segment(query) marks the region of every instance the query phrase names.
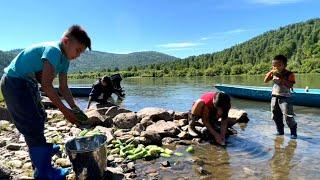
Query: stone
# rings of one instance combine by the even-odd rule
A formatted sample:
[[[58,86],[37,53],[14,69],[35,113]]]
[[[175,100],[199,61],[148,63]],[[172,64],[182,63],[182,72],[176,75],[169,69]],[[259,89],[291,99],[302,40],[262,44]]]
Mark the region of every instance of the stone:
[[[149,116],[145,116],[147,117],[142,118],[140,122],[140,123],[144,128],[144,129],[148,126],[154,123],[150,117]]]
[[[23,151],[19,150],[21,151],[16,151],[14,152],[15,156],[21,158],[19,159],[23,159],[29,157],[29,153],[27,151]]]
[[[130,129],[135,126],[138,122],[138,120],[137,116],[134,112],[131,112],[127,113],[123,113],[119,114],[113,118],[113,121],[114,125],[118,128],[125,129]]]
[[[179,140],[179,138],[165,137],[162,139],[162,144],[165,145],[172,145],[172,143]]]
[[[201,175],[210,175],[211,173],[202,167],[201,166],[197,168],[196,167],[197,172]]]
[[[72,127],[70,130],[70,134],[73,136],[78,136],[78,135],[81,131],[81,129],[80,128]]]
[[[230,109],[228,114],[228,118],[234,119],[235,122],[233,123],[248,123],[249,119],[247,114],[246,111],[238,109],[232,109],[234,108]]]
[[[105,179],[119,180],[123,180],[125,177],[123,173],[123,169],[120,167],[115,168],[113,167],[107,167],[106,170],[106,174],[104,178]]]
[[[127,164],[128,172],[134,171],[135,170],[135,166],[134,162],[130,162]]]
[[[89,124],[94,125],[98,125],[104,122],[106,118],[100,114],[98,110],[94,109],[90,109],[92,110],[88,110],[85,114],[87,115]]]
[[[59,158],[55,161],[55,165],[62,167],[70,167],[71,165],[71,163],[69,159],[63,158]]]
[[[62,132],[69,132],[71,128],[67,126],[61,126],[63,127],[59,127],[57,130],[57,131]]]
[[[18,160],[10,160],[12,161],[8,161],[7,164],[9,167],[17,168],[21,168],[23,164],[22,161]]]
[[[7,141],[3,140],[0,140],[0,148],[6,146],[7,145]]]
[[[181,139],[192,139],[192,138],[189,133],[185,132],[186,131],[181,131],[177,136]]]
[[[11,131],[12,129],[10,126],[10,122],[6,120],[0,120],[0,131],[4,130],[5,131]]]
[[[114,138],[113,133],[112,134],[113,130],[111,128],[107,128],[102,126],[97,126],[93,129],[96,130],[98,130],[103,134],[106,136],[107,136],[107,143],[111,142]]]
[[[177,126],[174,122],[161,120],[157,122],[156,123],[151,125],[146,128],[146,131],[154,131],[159,134],[163,137],[174,137],[180,133],[180,131]]]
[[[141,119],[145,117],[149,117],[155,122],[159,120],[172,121],[173,119],[173,114],[174,112],[166,110],[162,108],[150,107],[146,107],[148,108],[144,108],[137,112],[137,116]]]
[[[11,143],[9,144],[8,144],[6,148],[9,150],[11,150],[16,151],[21,149],[22,145],[17,143]]]
[[[118,157],[119,158],[114,158],[114,162],[116,163],[120,163],[124,161],[124,158]]]
[[[148,144],[152,144],[161,145],[162,143],[162,137],[155,131],[151,131],[151,130],[149,131],[145,131],[141,133],[141,137],[145,137],[146,138],[146,142],[144,143]]]
[[[34,180],[34,178],[32,177],[27,176],[23,175],[25,176],[21,176],[16,179],[18,180]]]
[[[140,123],[138,123],[131,129],[140,133],[145,130],[145,127]]]
[[[162,163],[161,161],[161,165],[164,167],[170,167],[170,162],[168,161],[163,161]]]
[[[123,135],[117,138],[118,139],[122,142],[124,142],[128,140],[129,139],[134,138],[134,136],[130,134],[126,134],[124,135]]]
[[[116,158],[112,155],[110,155],[107,157],[107,161],[114,161],[115,159]]]
[[[59,128],[60,127],[68,125],[67,124],[67,122],[65,121],[61,121],[57,123],[56,123],[55,127]]]
[[[174,117],[175,120],[186,119],[188,119],[188,114],[190,113],[186,112],[175,112]]]
[[[113,106],[109,108],[108,111],[107,110],[105,114],[107,118],[111,118],[111,119],[115,117],[117,115],[121,113],[125,113],[132,112],[132,111],[122,108],[120,108],[116,106]]]
[[[32,163],[30,162],[26,162],[28,163],[23,164],[22,169],[25,170],[32,169]]]

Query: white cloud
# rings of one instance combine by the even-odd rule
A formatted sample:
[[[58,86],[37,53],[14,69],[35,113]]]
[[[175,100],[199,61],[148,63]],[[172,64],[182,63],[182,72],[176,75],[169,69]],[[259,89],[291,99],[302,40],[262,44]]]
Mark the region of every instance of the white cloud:
[[[198,43],[186,42],[182,42],[180,43],[170,43],[157,45],[157,47],[170,48],[174,49],[179,48],[185,48],[199,46],[204,44],[202,43]]]
[[[260,4],[273,5],[284,4],[288,4],[295,3],[303,1],[304,0],[249,0],[250,3]]]
[[[214,33],[210,36],[200,38],[200,40],[204,40],[203,41],[205,40],[214,39],[222,39],[228,37],[226,36],[234,35],[242,33],[249,31],[245,29],[235,29],[233,30],[226,31],[224,32],[220,32]]]
[[[191,48],[172,48],[164,50],[165,52],[178,51],[183,51],[193,49]]]

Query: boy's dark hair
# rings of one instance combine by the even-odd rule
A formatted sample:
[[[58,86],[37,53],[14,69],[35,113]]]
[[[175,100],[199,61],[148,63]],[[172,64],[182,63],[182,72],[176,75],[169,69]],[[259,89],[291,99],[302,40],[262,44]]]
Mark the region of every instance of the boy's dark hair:
[[[215,108],[222,108],[223,112],[222,119],[227,119],[228,117],[228,113],[231,107],[231,102],[230,97],[229,95],[224,93],[225,92],[218,92],[216,95],[214,103],[213,103]]]
[[[282,61],[285,66],[287,65],[287,58],[283,55],[279,54],[281,55],[277,55],[273,58],[275,59],[273,60]]]
[[[77,25],[73,25],[65,32],[64,36],[74,38],[80,42],[80,43],[85,45],[90,51],[91,49],[91,41],[86,32],[81,26]]]
[[[104,76],[102,77],[102,81],[103,81],[110,87],[112,87],[112,82],[110,77],[108,76]]]

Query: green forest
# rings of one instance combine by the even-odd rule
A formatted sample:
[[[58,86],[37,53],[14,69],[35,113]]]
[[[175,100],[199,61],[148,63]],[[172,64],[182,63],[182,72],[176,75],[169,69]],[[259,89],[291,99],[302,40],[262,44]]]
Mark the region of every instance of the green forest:
[[[141,76],[152,77],[175,76],[209,76],[250,74],[248,75],[263,74],[269,71],[271,67],[271,61],[275,55],[280,54],[287,56],[288,60],[288,64],[287,68],[296,73],[320,73],[320,19],[318,18],[304,22],[293,24],[274,30],[269,31],[262,34],[247,41],[229,48],[222,51],[209,54],[205,54],[197,56],[191,56],[187,58],[163,63],[151,64],[143,66],[130,66],[119,71],[124,77]],[[69,75],[73,78],[91,78],[100,76],[102,74],[114,73],[116,71],[110,70],[108,71],[92,72]]]

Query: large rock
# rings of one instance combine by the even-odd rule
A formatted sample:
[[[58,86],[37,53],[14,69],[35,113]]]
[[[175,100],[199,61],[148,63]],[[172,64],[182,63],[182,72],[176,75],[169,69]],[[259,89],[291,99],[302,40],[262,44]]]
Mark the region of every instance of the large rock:
[[[106,117],[109,118],[113,118],[117,115],[122,113],[133,112],[131,111],[123,108],[119,108],[118,106],[113,106],[109,108],[105,113]]]
[[[174,137],[180,133],[180,131],[176,124],[174,122],[161,120],[151,125],[146,128],[146,131],[154,131],[159,134],[163,137]]]
[[[137,117],[138,115],[139,119],[143,119],[145,117],[149,117],[154,121],[162,120],[169,121],[173,120],[174,113],[173,111],[169,111],[162,108],[150,107],[146,108],[144,108],[139,111],[138,110]]]
[[[145,131],[141,133],[141,137],[145,137],[146,139],[146,144],[152,144],[161,145],[162,143],[162,137],[157,133],[159,132],[153,131]]]
[[[175,112],[174,117],[175,120],[184,119],[188,119],[188,112]]]
[[[86,112],[87,117],[88,115],[88,120],[90,123],[90,124],[94,125],[98,125],[104,123],[105,119],[106,118],[102,116],[97,109],[92,109]]]
[[[238,109],[230,109],[228,115],[228,117],[234,121],[235,121],[234,123],[246,123],[250,120],[249,119],[247,115],[246,111]]]
[[[138,120],[137,116],[134,112],[131,112],[127,113],[123,113],[119,114],[113,118],[113,121],[114,125],[118,128],[125,129],[130,129],[135,126],[138,122]]]

